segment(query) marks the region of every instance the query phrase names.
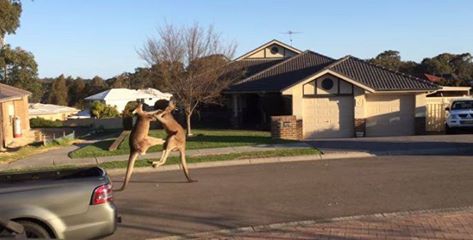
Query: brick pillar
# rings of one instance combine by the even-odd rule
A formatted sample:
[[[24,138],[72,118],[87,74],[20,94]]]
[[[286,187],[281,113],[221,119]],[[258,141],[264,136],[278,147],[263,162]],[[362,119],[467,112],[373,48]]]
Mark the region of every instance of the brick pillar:
[[[273,139],[282,139],[297,140],[302,139],[302,120],[296,120],[296,116],[291,115],[287,116],[271,116],[271,135]]]

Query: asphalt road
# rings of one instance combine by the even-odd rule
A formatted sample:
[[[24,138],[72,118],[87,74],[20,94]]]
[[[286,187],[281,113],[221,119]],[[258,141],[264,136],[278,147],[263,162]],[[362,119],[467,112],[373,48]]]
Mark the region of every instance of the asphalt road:
[[[473,155],[461,154],[464,156],[401,156],[338,160],[283,163],[212,168],[191,170],[191,175],[200,182],[187,184],[181,171],[135,174],[126,192],[115,193],[115,200],[123,220],[117,231],[110,239],[140,239],[221,229],[284,222],[399,211],[473,206]],[[120,176],[113,179],[120,180]]]

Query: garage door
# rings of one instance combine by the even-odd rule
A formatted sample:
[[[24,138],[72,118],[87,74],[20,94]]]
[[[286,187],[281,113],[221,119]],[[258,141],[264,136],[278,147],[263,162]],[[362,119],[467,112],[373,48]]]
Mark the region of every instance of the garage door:
[[[415,131],[414,119],[415,117],[415,99],[413,95],[367,95],[367,109],[366,136],[392,136],[413,135]]]
[[[326,138],[354,137],[354,112],[353,97],[349,97],[337,97],[315,98],[305,98],[303,104],[303,130],[305,139]]]

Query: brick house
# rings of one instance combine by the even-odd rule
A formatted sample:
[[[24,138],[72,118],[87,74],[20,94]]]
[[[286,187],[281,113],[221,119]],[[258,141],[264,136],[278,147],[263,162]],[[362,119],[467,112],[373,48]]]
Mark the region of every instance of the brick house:
[[[0,139],[1,147],[5,147],[11,143],[16,139],[20,139],[27,134],[29,134],[30,127],[29,123],[28,104],[28,98],[31,94],[30,92],[4,84],[0,84]],[[15,128],[20,128],[16,131]]]
[[[225,92],[232,100],[232,119],[237,126],[250,125],[264,127],[273,126],[273,136],[285,138],[300,138],[304,139],[373,136],[411,135],[425,131],[426,101],[426,94],[439,88],[429,81],[374,65],[352,56],[347,56],[340,59],[334,59],[309,50],[302,51],[276,40],[272,40],[234,60],[234,62],[246,67],[246,76],[242,80],[235,83]]]

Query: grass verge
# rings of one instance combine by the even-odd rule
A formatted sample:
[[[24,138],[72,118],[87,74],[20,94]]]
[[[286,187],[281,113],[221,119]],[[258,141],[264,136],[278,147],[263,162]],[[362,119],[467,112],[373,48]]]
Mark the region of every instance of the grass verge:
[[[186,149],[193,149],[216,148],[228,147],[245,146],[264,144],[272,144],[293,142],[295,141],[283,140],[276,140],[272,139],[269,132],[261,131],[233,130],[210,130],[196,129],[193,136],[187,139]],[[129,153],[128,139],[127,139],[121,143],[117,150],[113,151],[108,151],[108,147],[112,144],[114,140],[108,140],[97,142],[72,152],[68,155],[72,158],[97,157],[119,155],[125,155]],[[165,138],[165,134],[164,130],[150,130],[150,136],[161,138]],[[162,151],[162,146],[154,146],[147,151],[150,152]]]
[[[262,151],[252,152],[235,153],[214,155],[199,156],[191,157],[187,157],[187,162],[190,163],[208,162],[221,161],[248,159],[260,158],[281,157],[297,156],[308,155],[320,155],[320,151],[316,149],[312,148],[298,148],[296,149],[293,148],[289,149],[282,149]],[[127,168],[127,161],[113,161],[100,164],[99,166],[106,169],[110,169]],[[136,161],[135,167],[151,167],[151,160],[144,159]],[[180,163],[179,157],[169,157],[165,165],[175,164]]]

